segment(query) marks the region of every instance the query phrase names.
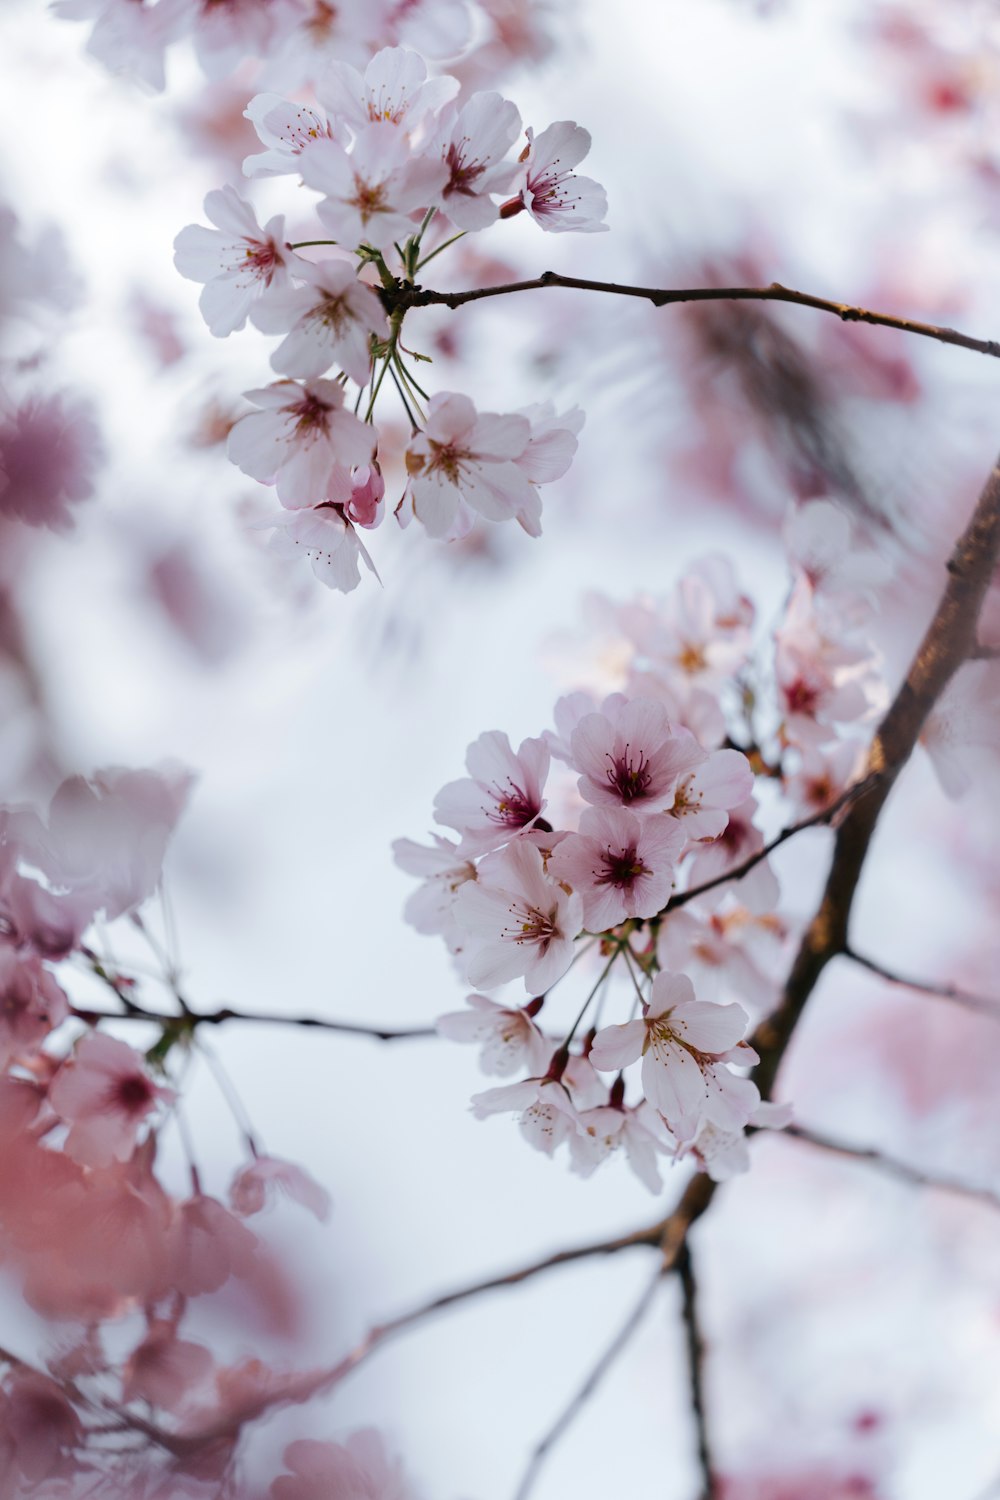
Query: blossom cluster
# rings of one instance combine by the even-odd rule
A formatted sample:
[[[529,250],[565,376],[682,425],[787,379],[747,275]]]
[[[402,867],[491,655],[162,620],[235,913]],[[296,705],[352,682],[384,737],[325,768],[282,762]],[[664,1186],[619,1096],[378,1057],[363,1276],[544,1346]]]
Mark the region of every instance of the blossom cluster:
[[[792,515],[787,536],[795,579],[771,640],[754,643],[754,609],[725,558],[712,556],[695,565],[666,600],[600,606],[619,639],[620,674],[607,695],[579,689],[555,703],[554,728],[514,749],[502,732],[485,733],[468,748],[467,777],[443,787],[434,804],[435,819],[450,831],[428,847],[402,839],[395,846],[397,862],[424,882],[408,903],[407,916],[419,931],[442,935],[465,979],[475,987],[466,1011],[442,1016],[438,1029],[449,1038],[480,1043],[485,1072],[529,1076],[474,1097],[476,1115],[515,1110],[527,1139],[549,1154],[567,1143],[573,1169],[587,1176],[619,1145],[650,1190],[660,1185],[657,1157],[691,1156],[717,1179],[747,1167],[744,1129],[784,1120],[747,1074],[759,1060],[747,1034],[775,1003],[788,918],[779,912],[779,885],[768,860],[762,824],[779,819],[784,831],[836,812],[851,784],[861,780],[872,718],[885,696],[879,661],[860,627],[874,554],[844,551],[850,523],[831,504],[819,500]],[[593,973],[588,995],[564,1035],[543,1033],[538,1017],[554,1008],[551,992],[578,961]],[[528,1001],[481,993],[520,980]],[[609,1006],[620,1005],[623,1019],[609,1019]]]
[[[36,1362],[6,1353],[0,1387],[0,1460],[8,1494],[201,1495],[206,1475],[229,1492],[285,1500],[312,1495],[320,1478],[365,1493],[404,1493],[402,1477],[373,1434],[358,1434],[344,1446],[302,1439],[285,1448],[285,1472],[268,1488],[235,1484],[242,1428],[274,1403],[310,1394],[309,1375],[270,1367],[256,1357],[220,1359],[186,1324],[190,1304],[235,1283],[265,1326],[293,1331],[296,1299],[282,1269],[251,1221],[280,1193],[324,1220],[330,1210],[328,1194],[298,1166],[268,1155],[247,1135],[248,1160],[235,1172],[226,1201],[205,1187],[179,1114],[179,1071],[170,1072],[176,1053],[188,1058],[196,1041],[193,1021],[147,921],[169,839],[190,792],[191,775],[170,765],[142,771],[112,768],[62,782],[47,807],[0,805],[0,1256],[34,1311],[59,1329],[56,1347]],[[107,955],[127,939],[122,926],[144,937],[176,1009],[150,1009],[139,980]],[[160,1138],[169,1126],[177,1127],[190,1166],[190,1189],[176,1193],[156,1165]],[[104,1029],[110,1020],[137,1024],[157,1038],[145,1052]],[[135,1438],[130,1459],[102,1441],[110,1411],[121,1434]],[[78,994],[87,981],[113,997],[113,1009],[97,1011]]]
[[[527,0],[336,0],[218,0],[53,0],[53,10],[62,19],[92,22],[87,50],[109,70],[129,76],[156,90],[164,89],[167,52],[188,40],[207,76],[218,80],[255,58],[265,63],[264,71],[302,87],[314,81],[328,62],[335,59],[361,64],[383,45],[408,45],[436,59],[462,56],[466,70],[491,78],[517,62],[535,61],[547,53],[552,44],[546,22],[551,18]]]
[[[64,532],[73,527],[73,507],[93,494],[95,474],[104,452],[92,404],[75,390],[64,389],[51,357],[59,338],[52,336],[76,301],[77,291],[60,234],[54,229],[43,230],[29,244],[14,212],[0,203],[0,267],[3,272],[0,311],[0,522]]]
[[[265,148],[243,164],[250,178],[293,174],[320,197],[315,209],[324,237],[288,244],[282,215],[260,225],[252,206],[228,186],[208,194],[204,209],[214,228],[191,224],[176,237],[175,262],[181,274],[204,285],[199,305],[212,333],[223,338],[251,322],[263,333],[282,337],[270,360],[279,380],[247,394],[256,409],[237,423],[229,437],[229,457],[248,476],[273,486],[284,510],[268,521],[277,551],[310,556],[316,576],[342,592],[357,587],[361,561],[373,567],[358,532],[379,526],[385,511],[384,456],[373,414],[388,375],[397,392],[413,433],[405,453],[405,484],[394,508],[401,525],[415,519],[436,539],[461,537],[478,517],[494,523],[514,519],[533,537],[541,533],[540,487],[564,475],[571,462],[584,416],[576,409],[560,414],[547,402],[509,413],[479,412],[467,394],[442,391],[428,397],[413,369],[430,358],[405,347],[400,332],[419,269],[455,240],[524,211],[547,232],[602,230],[607,199],[599,185],[573,171],[590,148],[590,135],[574,122],[557,122],[538,134],[523,129],[517,106],[493,92],[474,93],[460,102],[457,78],[429,77],[423,57],[404,48],[385,48],[372,59],[363,75],[344,61],[330,63],[309,106],[274,94],[257,95],[246,110]],[[332,249],[321,261],[297,253],[318,244]]]

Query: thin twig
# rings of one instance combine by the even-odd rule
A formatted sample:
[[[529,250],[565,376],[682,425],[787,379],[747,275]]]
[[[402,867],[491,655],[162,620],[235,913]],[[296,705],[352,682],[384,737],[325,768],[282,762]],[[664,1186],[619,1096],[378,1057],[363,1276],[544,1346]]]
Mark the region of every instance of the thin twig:
[[[844,952],[844,956],[890,984],[903,987],[928,995],[949,1000],[979,1014],[983,1014],[995,1019],[1000,1019],[1000,1000],[980,996],[950,984],[918,980],[895,973],[880,963],[859,953],[849,946]]]
[[[547,1456],[569,1427],[622,1353],[640,1326],[662,1281],[665,1272],[659,1267],[625,1321],[589,1372],[585,1380],[548,1430],[533,1449],[514,1500],[527,1500]]]
[[[875,1148],[855,1146],[802,1126],[790,1125],[781,1130],[767,1131],[768,1136],[775,1138],[788,1137],[830,1153],[868,1165],[909,1185],[943,1191],[982,1202],[1000,1210],[1000,1193],[993,1190],[919,1168]]]
[[[843,809],[862,797],[876,785],[880,773],[874,772],[848,788],[826,807],[795,824],[788,826],[759,850],[728,870],[696,886],[672,896],[659,915],[666,915],[698,897],[730,881],[738,881],[770,856],[781,845],[796,835],[811,828],[829,823]]]
[[[404,1028],[383,1027],[306,1015],[287,1015],[276,1013],[240,1012],[227,1007],[213,1012],[189,1012],[181,1017],[148,1010],[130,1001],[129,1007],[124,1014],[77,1007],[70,1010],[73,1017],[90,1025],[105,1021],[142,1021],[176,1028],[181,1031],[192,1031],[201,1025],[216,1026],[232,1021],[312,1028],[383,1041],[437,1037],[435,1026]]]
[[[951,679],[976,646],[979,614],[1000,554],[1000,467],[998,463],[991,471],[968,524],[957,541],[946,565],[948,581],[907,675],[880,724],[869,751],[867,770],[868,791],[858,796],[839,822],[832,860],[821,902],[801,941],[778,1008],[757,1027],[750,1042],[762,1058],[752,1075],[764,1098],[772,1097],[775,1079],[795,1027],[827,964],[849,947],[848,932],[854,899],[874,831],[896,778],[913,753],[925,721]]]
[[[776,282],[764,287],[709,287],[681,289],[653,288],[572,277],[553,272],[545,272],[537,278],[457,292],[441,292],[400,283],[382,291],[383,299],[391,311],[431,305],[443,305],[453,309],[475,301],[537,289],[566,288],[635,298],[647,301],[658,307],[680,303],[726,301],[762,301],[787,303],[811,308],[833,314],[844,322],[858,322],[891,328],[1000,358],[1000,342],[975,338],[950,328],[890,315],[787,288]]]
[[[692,1411],[695,1423],[697,1453],[702,1485],[702,1500],[715,1500],[717,1490],[708,1432],[704,1380],[705,1346],[698,1305],[699,1298],[689,1241],[685,1241],[677,1257],[676,1266],[682,1294],[682,1313],[688,1368],[688,1379]]]

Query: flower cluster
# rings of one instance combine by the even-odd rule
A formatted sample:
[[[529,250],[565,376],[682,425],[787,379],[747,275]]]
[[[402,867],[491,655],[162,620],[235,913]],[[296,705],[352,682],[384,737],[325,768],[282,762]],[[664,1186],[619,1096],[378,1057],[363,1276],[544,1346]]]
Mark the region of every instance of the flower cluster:
[[[848,524],[830,505],[818,501],[796,515],[789,532],[795,581],[772,641],[753,646],[754,611],[725,559],[713,556],[692,568],[668,599],[602,608],[622,640],[615,656],[623,665],[611,694],[575,691],[555,704],[555,728],[513,749],[504,733],[485,733],[468,749],[466,778],[446,785],[435,800],[435,819],[451,831],[428,847],[403,839],[394,846],[398,863],[424,880],[406,910],[417,930],[442,934],[465,980],[476,988],[467,1010],[440,1018],[442,1035],[481,1044],[485,1072],[529,1076],[474,1097],[476,1115],[516,1110],[528,1140],[548,1153],[567,1142],[573,1168],[586,1176],[619,1144],[647,1187],[659,1186],[656,1155],[691,1156],[716,1178],[746,1168],[745,1126],[778,1123],[783,1114],[761,1098],[748,1072],[759,1060],[746,1034],[774,1003],[787,920],[778,913],[779,891],[758,819],[774,810],[788,829],[836,811],[848,785],[860,777],[869,720],[882,692],[877,660],[857,630],[864,595],[821,565],[824,539]],[[543,1034],[538,1017],[554,1008],[550,994],[579,958],[598,973],[566,1033]],[[520,980],[528,1002],[479,993]],[[606,1018],[613,1002],[626,1011],[624,1020]]]
[[[285,512],[268,521],[278,551],[308,555],[319,578],[343,592],[358,585],[361,560],[372,566],[358,533],[382,522],[385,490],[375,408],[387,376],[395,387],[413,431],[405,456],[406,487],[394,508],[402,525],[414,518],[435,538],[457,538],[479,517],[492,522],[515,520],[533,537],[541,534],[539,487],[564,475],[572,459],[584,415],[542,404],[508,414],[479,412],[464,393],[425,393],[412,366],[429,358],[406,349],[400,334],[418,270],[455,239],[524,211],[548,232],[601,230],[607,202],[599,185],[573,171],[589,148],[589,134],[573,122],[558,122],[536,136],[529,128],[519,157],[512,155],[523,132],[517,107],[494,92],[475,93],[460,103],[454,77],[429,78],[423,57],[402,48],[384,48],[362,74],[344,62],[330,63],[309,107],[273,94],[257,95],[246,110],[265,148],[243,164],[249,177],[295,174],[320,197],[315,210],[325,238],[288,244],[281,215],[261,226],[251,206],[230,187],[209,193],[204,209],[214,228],[190,225],[176,239],[175,262],[182,275],[204,284],[200,307],[211,331],[222,338],[252,322],[261,332],[282,337],[270,360],[280,380],[246,394],[257,409],[237,423],[229,439],[230,458],[246,475],[273,486]],[[297,252],[315,243],[333,247],[319,262]]]
[[[60,327],[77,297],[61,236],[53,229],[40,234],[32,245],[24,242],[16,216],[0,203],[0,266],[3,272],[3,289],[0,293],[0,321],[4,336],[0,367],[0,521],[61,532],[73,528],[73,507],[93,494],[95,472],[104,454],[92,404],[76,392],[64,389],[52,366],[52,352],[59,347],[52,329]]]
[[[226,1202],[206,1190],[179,1117],[178,1078],[168,1071],[175,1053],[190,1054],[195,1024],[143,913],[157,888],[167,844],[191,788],[189,773],[166,766],[144,771],[109,769],[62,782],[46,808],[0,805],[0,1257],[39,1316],[79,1330],[39,1365],[6,1355],[0,1389],[2,1469],[11,1495],[96,1492],[123,1499],[139,1494],[189,1494],[211,1451],[214,1476],[229,1489],[242,1427],[272,1403],[309,1393],[309,1376],[270,1368],[257,1359],[224,1362],[186,1324],[189,1303],[235,1282],[266,1324],[292,1332],[296,1299],[279,1265],[249,1221],[283,1193],[323,1220],[331,1207],[327,1193],[298,1166],[265,1154],[247,1134],[248,1159],[234,1175]],[[266,1492],[276,1500],[313,1494],[320,1478],[354,1484],[366,1493],[403,1493],[403,1479],[372,1434],[358,1434],[345,1445],[298,1442],[285,1449],[286,1472]],[[150,1009],[138,980],[106,956],[108,925],[114,923],[144,939],[177,1010]],[[156,1167],[160,1134],[177,1123],[192,1178],[187,1194],[170,1191]],[[123,1468],[98,1436],[112,1408],[122,1434],[164,1433],[164,1442],[135,1454],[136,1466]],[[137,1024],[157,1038],[145,1052],[101,1028],[116,1019]],[[96,1010],[69,997],[88,980],[114,996],[112,1011]],[[194,1438],[202,1429],[210,1435],[203,1449]]]
[[[480,76],[495,76],[517,62],[534,61],[550,48],[548,5],[539,15],[521,0],[512,7],[511,0],[337,0],[336,6],[329,0],[53,0],[53,11],[63,19],[91,22],[87,50],[112,72],[130,75],[152,89],[164,89],[166,53],[184,41],[190,42],[206,75],[215,80],[246,66],[251,58],[266,60],[267,70],[302,87],[314,82],[332,59],[362,64],[380,47],[403,44],[436,58],[454,58],[464,53],[465,67]],[[512,25],[511,9],[522,11]]]

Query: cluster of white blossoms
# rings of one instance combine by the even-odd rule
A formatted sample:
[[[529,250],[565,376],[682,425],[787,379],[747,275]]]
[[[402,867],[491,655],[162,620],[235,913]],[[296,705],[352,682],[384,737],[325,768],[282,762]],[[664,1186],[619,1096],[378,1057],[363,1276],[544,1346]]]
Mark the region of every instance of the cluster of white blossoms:
[[[762,1099],[748,1071],[760,1060],[746,1037],[777,1000],[789,922],[777,912],[779,893],[757,813],[784,830],[834,813],[848,787],[861,778],[870,723],[884,696],[877,658],[857,631],[865,591],[829,561],[831,539],[839,545],[850,528],[833,506],[816,501],[799,513],[788,538],[796,580],[772,639],[754,647],[753,610],[724,558],[712,557],[693,567],[665,602],[642,599],[603,612],[620,637],[618,690],[603,697],[580,690],[556,702],[553,729],[514,748],[502,732],[483,733],[466,754],[467,777],[443,787],[434,804],[435,821],[452,831],[426,846],[402,839],[394,846],[398,864],[423,880],[406,914],[419,931],[442,935],[472,993],[465,1011],[441,1017],[438,1030],[454,1040],[481,1043],[483,1070],[506,1077],[524,1068],[528,1077],[474,1096],[476,1115],[515,1111],[530,1142],[550,1154],[567,1143],[573,1169],[587,1176],[620,1145],[649,1189],[660,1187],[657,1157],[691,1156],[717,1179],[747,1168],[745,1127],[784,1123],[788,1112]],[[552,1035],[542,1031],[539,1017],[558,1009],[551,993],[576,962],[592,971],[585,1000],[574,1002]],[[520,981],[528,1000],[480,993]]]
[[[319,78],[330,59],[363,64],[382,46],[409,46],[433,58],[462,59],[463,69],[489,80],[513,66],[536,63],[552,49],[553,0],[540,7],[531,0],[335,0],[221,0],[49,0],[54,14],[69,21],[91,22],[86,50],[113,73],[127,75],[158,91],[165,87],[167,55],[188,43],[209,79],[220,79],[259,60],[265,77],[282,79],[282,87],[306,87]]]
[[[270,359],[279,381],[246,394],[257,409],[236,424],[229,441],[230,458],[245,474],[274,487],[285,512],[270,520],[277,549],[308,554],[320,579],[345,592],[358,585],[361,559],[372,565],[357,533],[383,520],[385,491],[374,412],[388,374],[413,430],[405,456],[406,484],[394,508],[401,524],[415,518],[433,537],[451,539],[466,533],[477,515],[493,523],[515,519],[532,537],[541,534],[539,487],[566,473],[584,416],[576,409],[560,415],[547,403],[506,414],[478,412],[468,396],[448,391],[428,396],[413,372],[418,356],[400,340],[403,321],[420,268],[453,240],[524,211],[548,232],[602,230],[607,198],[598,184],[572,171],[589,149],[590,135],[573,122],[556,122],[538,135],[523,130],[517,107],[496,93],[476,93],[460,104],[454,77],[429,78],[423,57],[402,48],[386,48],[375,56],[363,75],[344,62],[329,64],[310,107],[268,93],[254,98],[246,111],[266,148],[243,165],[249,177],[295,174],[319,196],[315,211],[325,238],[288,244],[281,215],[261,226],[252,207],[229,186],[208,194],[204,209],[215,228],[188,225],[175,240],[175,262],[182,275],[204,284],[200,305],[211,332],[223,338],[251,323],[281,340]],[[317,245],[332,247],[319,262],[297,252]]]

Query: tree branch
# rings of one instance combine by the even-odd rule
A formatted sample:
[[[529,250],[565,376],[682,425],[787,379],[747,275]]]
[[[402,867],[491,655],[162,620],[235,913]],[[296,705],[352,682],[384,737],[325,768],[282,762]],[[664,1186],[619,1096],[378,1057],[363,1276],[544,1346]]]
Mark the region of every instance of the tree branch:
[[[1000,463],[991,472],[972,517],[947,563],[948,583],[907,676],[880,725],[869,754],[867,776],[853,791],[854,797],[838,827],[832,861],[821,904],[802,941],[778,1009],[758,1026],[751,1040],[761,1059],[753,1074],[764,1098],[770,1097],[778,1069],[808,999],[831,958],[848,950],[847,934],[851,908],[872,835],[895,779],[912,753],[924,721],[956,670],[975,648],[978,615],[1000,551]],[[644,1245],[658,1248],[662,1258],[658,1275],[674,1269],[684,1251],[691,1226],[707,1212],[718,1185],[703,1172],[691,1177],[676,1207],[663,1221],[628,1235],[562,1251],[513,1272],[444,1295],[374,1328],[335,1365],[285,1382],[280,1391],[261,1392],[223,1422],[183,1436],[160,1434],[156,1438],[175,1452],[196,1452],[223,1438],[233,1438],[247,1422],[280,1405],[306,1400],[334,1387],[391,1338],[436,1313],[485,1292],[511,1286],[572,1261]],[[924,1182],[923,1175],[899,1162],[809,1135],[810,1144],[868,1161],[909,1181]],[[936,1179],[928,1184],[996,1201],[992,1193]],[[190,1017],[179,1017],[176,1024],[190,1024]],[[232,1012],[218,1012],[222,1018],[237,1018]]]
[[[844,956],[890,984],[907,988],[928,995],[951,1001],[975,1012],[1000,1020],[1000,1000],[977,995],[950,984],[917,980],[897,974],[876,961],[858,953],[851,946],[844,949]]]
[[[861,872],[879,816],[898,775],[912,753],[925,720],[957,669],[976,647],[978,616],[1000,552],[1000,467],[994,466],[971,518],[947,562],[948,582],[906,678],[882,721],[869,752],[867,771],[874,784],[852,804],[839,824],[830,869],[821,903],[803,938],[778,1009],[758,1026],[750,1041],[762,1058],[753,1075],[765,1099],[771,1096],[780,1063],[801,1013],[829,961],[847,950],[850,915]]]
[[[837,813],[863,796],[877,784],[881,772],[871,772],[868,776],[848,788],[826,807],[805,819],[782,830],[773,840],[732,868],[696,886],[672,896],[658,916],[665,916],[692,900],[725,883],[740,880],[785,842],[802,831],[831,822]]]
[[[658,307],[680,303],[715,301],[760,301],[779,302],[811,308],[833,314],[845,322],[857,322],[886,327],[972,350],[994,357],[1000,357],[1000,342],[975,338],[950,328],[885,314],[790,289],[776,282],[764,287],[709,287],[690,289],[652,288],[572,277],[553,272],[543,272],[538,278],[458,292],[441,292],[403,283],[382,290],[382,299],[390,312],[432,305],[444,305],[453,310],[468,303],[519,292],[552,288],[566,288],[635,298],[647,301]]]
[[[130,1000],[126,1011],[120,1013],[73,1007],[70,1013],[77,1019],[89,1025],[95,1025],[102,1021],[140,1021],[157,1024],[180,1033],[195,1031],[199,1025],[216,1026],[231,1021],[305,1027],[384,1041],[435,1037],[439,1034],[434,1026],[403,1028],[380,1027],[319,1017],[270,1013],[241,1012],[228,1008],[206,1013],[191,1011],[179,1016],[147,1010]]]
[[[790,1125],[781,1130],[767,1132],[774,1138],[788,1137],[830,1153],[860,1162],[910,1185],[943,1191],[982,1202],[996,1209],[1000,1209],[1000,1193],[949,1177],[930,1173],[872,1147],[854,1146],[805,1127]]]
[[[592,1368],[580,1387],[533,1450],[514,1500],[527,1500],[546,1458],[575,1419],[586,1402],[595,1391],[638,1329],[655,1296],[664,1276],[664,1269],[659,1267],[627,1318]]]
[[[698,1462],[702,1481],[702,1500],[715,1500],[717,1490],[708,1432],[704,1382],[705,1346],[698,1305],[698,1291],[689,1242],[685,1241],[676,1262],[682,1297],[682,1318],[685,1337],[691,1405],[695,1423]]]

